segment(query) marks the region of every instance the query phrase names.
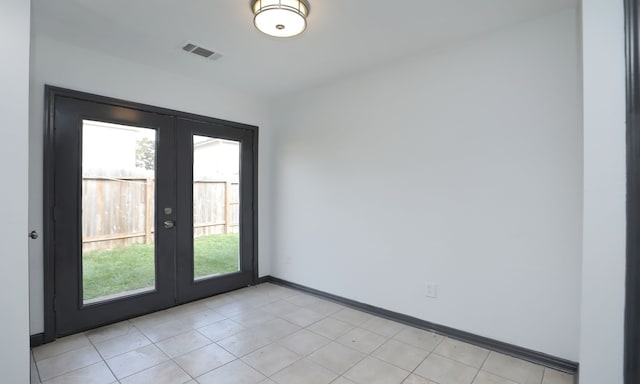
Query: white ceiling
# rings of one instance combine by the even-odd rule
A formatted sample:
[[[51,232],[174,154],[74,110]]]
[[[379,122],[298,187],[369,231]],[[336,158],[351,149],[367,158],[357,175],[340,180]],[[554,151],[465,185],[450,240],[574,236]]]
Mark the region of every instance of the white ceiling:
[[[273,96],[304,89],[423,52],[472,38],[476,35],[542,16],[567,7],[577,7],[577,0],[310,0],[311,10],[306,31],[297,37],[285,39],[272,38],[262,34],[253,27],[250,0],[32,0],[33,30],[36,35],[43,34],[79,46],[101,51],[111,55],[192,77],[206,83],[224,86],[258,95]],[[188,39],[225,55],[216,62],[180,51],[180,46]]]

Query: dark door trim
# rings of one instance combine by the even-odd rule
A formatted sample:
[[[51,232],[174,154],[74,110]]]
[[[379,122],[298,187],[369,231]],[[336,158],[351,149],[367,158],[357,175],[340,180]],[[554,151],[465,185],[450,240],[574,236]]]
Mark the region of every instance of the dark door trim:
[[[164,230],[160,222],[171,217],[155,214],[154,265],[155,276],[153,289],[133,295],[86,304],[83,300],[82,273],[82,201],[83,138],[84,132],[82,120],[95,120],[150,129],[156,138],[156,158],[154,170],[155,188],[154,192],[156,205],[162,207],[173,206],[176,200],[174,175],[176,175],[174,118],[170,116],[101,103],[60,96],[55,101],[54,133],[55,147],[55,173],[54,190],[55,200],[54,257],[56,322],[55,327],[56,336],[63,336],[171,306],[175,304],[175,230]]]
[[[54,214],[53,210],[54,204],[54,172],[55,166],[54,157],[54,129],[53,125],[55,109],[55,102],[57,91],[55,88],[45,85],[44,141],[43,188],[43,269],[44,324],[43,341],[45,343],[55,340],[55,302],[54,255],[54,238],[53,234],[54,228]]]
[[[626,114],[627,130],[627,215],[626,286],[624,348],[624,384],[631,384],[640,383],[640,74],[638,22],[639,18],[638,0],[624,0],[625,25],[627,102]]]
[[[253,170],[251,160],[254,155],[255,147],[249,132],[245,131],[231,131],[222,125],[218,125],[190,119],[175,119],[178,127],[176,134],[178,147],[177,167],[178,171],[177,186],[177,221],[183,223],[190,222],[193,217],[193,192],[192,187],[194,158],[192,150],[183,150],[193,146],[193,135],[209,136],[238,142],[241,147],[240,172],[240,200],[244,202],[252,201],[252,191],[244,186],[252,185]],[[176,266],[178,279],[177,290],[177,295],[179,302],[186,302],[195,300],[205,295],[209,296],[229,290],[228,286],[237,286],[249,280],[256,284],[257,275],[249,276],[247,271],[256,271],[255,259],[241,258],[240,271],[210,279],[194,280],[194,271],[193,258],[189,258]],[[178,234],[178,249],[187,254],[193,254],[193,226],[180,225],[175,228]],[[254,225],[243,225],[240,229],[240,254],[253,253],[250,248],[252,244]],[[252,222],[253,208],[241,210],[240,223],[248,223]]]
[[[253,203],[252,210],[253,214],[249,224],[252,228],[251,235],[253,242],[253,246],[250,250],[253,269],[250,279],[251,284],[256,284],[258,280],[258,151],[258,127],[250,125],[158,107],[134,102],[81,92],[53,86],[45,85],[44,143],[43,230],[44,252],[43,256],[44,276],[44,343],[54,340],[56,336],[55,311],[56,306],[55,299],[54,226],[54,172],[55,168],[54,155],[54,116],[57,97],[62,97],[117,106],[152,113],[220,125],[241,130],[251,137],[254,144],[252,148],[253,159],[252,188]]]

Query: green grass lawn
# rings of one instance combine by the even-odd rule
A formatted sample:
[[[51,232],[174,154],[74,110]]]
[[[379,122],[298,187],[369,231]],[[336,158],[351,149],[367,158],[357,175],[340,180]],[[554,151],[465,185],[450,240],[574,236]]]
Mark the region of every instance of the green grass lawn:
[[[89,251],[83,253],[83,300],[89,300],[95,298],[154,286],[155,268],[153,249],[153,244],[136,244],[129,246],[109,250]],[[194,242],[194,274],[195,278],[238,271],[239,239],[238,234],[224,234],[196,238]]]

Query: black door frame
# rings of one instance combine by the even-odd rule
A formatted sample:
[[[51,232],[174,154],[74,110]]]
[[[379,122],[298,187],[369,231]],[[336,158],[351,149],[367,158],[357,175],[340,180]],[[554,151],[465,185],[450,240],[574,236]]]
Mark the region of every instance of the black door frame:
[[[626,280],[624,350],[624,384],[635,384],[640,383],[640,79],[639,16],[638,0],[625,0],[624,4],[625,22],[626,68],[626,107],[627,141],[627,185]]]
[[[56,336],[55,311],[56,307],[55,296],[54,229],[54,173],[55,167],[54,158],[54,116],[57,97],[63,97],[105,104],[137,110],[144,112],[161,114],[179,118],[244,130],[252,138],[252,167],[251,182],[252,206],[250,210],[252,218],[249,222],[251,229],[252,249],[243,250],[251,253],[252,273],[250,280],[251,284],[256,284],[258,280],[258,127],[250,125],[209,117],[113,98],[86,93],[53,86],[45,85],[44,150],[43,221],[44,225],[43,232],[44,252],[43,256],[44,272],[44,328],[43,341],[46,343],[54,340]]]
[[[154,253],[155,275],[154,288],[138,294],[111,300],[106,300],[84,305],[82,294],[82,263],[77,262],[81,255],[82,196],[81,179],[84,130],[82,120],[96,120],[124,125],[151,128],[156,136],[155,199],[156,205],[160,207],[172,206],[177,201],[175,191],[176,157],[174,119],[170,116],[66,97],[57,97],[54,126],[55,154],[54,201],[55,227],[52,234],[55,240],[54,249],[54,272],[56,299],[56,336],[64,336],[96,325],[100,325],[135,316],[140,313],[173,306],[176,300],[173,278],[175,266],[176,233],[174,229],[164,229],[160,223],[168,218],[156,213],[154,218],[156,231]]]
[[[239,142],[244,146],[244,142],[249,141],[251,133],[249,131],[231,132],[224,126],[196,120],[178,118],[180,128],[176,132],[176,143],[183,148],[191,148],[193,144],[193,135],[201,135]],[[193,217],[193,193],[192,189],[193,171],[193,151],[179,151],[177,160],[179,172],[177,176],[177,218],[178,223],[190,222]],[[203,291],[218,293],[225,290],[212,279],[194,280],[194,271],[193,258],[189,258],[186,263],[180,263],[176,266],[178,279],[177,294],[183,301],[192,301],[201,297]],[[176,229],[178,236],[178,249],[189,255],[193,254],[193,226],[178,225]],[[244,238],[253,238],[252,227],[245,226],[240,229],[240,253],[245,255],[247,243],[241,240]],[[234,285],[238,285],[247,280],[246,274],[238,273],[223,276]],[[241,209],[240,223],[251,222],[252,211],[248,209]],[[240,188],[240,201],[253,201],[250,189]],[[247,151],[242,151],[240,161],[242,169],[245,162],[251,161],[252,154]],[[252,260],[241,259],[240,271],[254,269],[251,265]],[[250,185],[252,175],[241,173],[240,185]],[[255,284],[257,276],[252,276],[253,284]]]

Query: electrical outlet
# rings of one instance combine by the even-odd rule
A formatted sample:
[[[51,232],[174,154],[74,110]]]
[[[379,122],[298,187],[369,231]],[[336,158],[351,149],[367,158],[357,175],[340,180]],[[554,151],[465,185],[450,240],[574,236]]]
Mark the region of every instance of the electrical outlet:
[[[437,298],[437,284],[435,283],[427,283],[426,288],[425,296],[431,298]]]

